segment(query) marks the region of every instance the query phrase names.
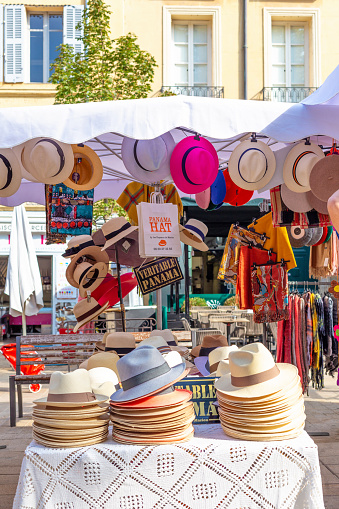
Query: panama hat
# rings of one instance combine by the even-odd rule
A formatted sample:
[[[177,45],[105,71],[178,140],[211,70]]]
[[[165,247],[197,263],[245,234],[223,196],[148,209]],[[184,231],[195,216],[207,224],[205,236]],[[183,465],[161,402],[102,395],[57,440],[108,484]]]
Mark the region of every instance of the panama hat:
[[[243,189],[250,190],[257,190],[266,185],[271,179],[275,171],[276,161],[272,150],[263,142],[256,140],[247,140],[240,143],[233,151],[230,157],[228,164],[229,173],[230,177],[234,183]]]
[[[106,275],[108,271],[108,263],[100,262],[93,265],[87,262],[84,262],[77,264],[74,271],[73,278],[77,283],[81,297],[86,297],[88,293],[92,291],[98,287],[102,282]]]
[[[228,358],[227,360],[222,360],[219,362],[217,370],[215,375],[216,377],[220,377],[226,374],[230,373],[229,362]]]
[[[234,206],[240,206],[245,204],[252,198],[254,191],[250,190],[246,190],[241,188],[234,183],[230,177],[228,168],[222,172],[223,174],[226,186],[226,194],[224,199],[224,203],[228,203]]]
[[[286,386],[292,378],[294,378],[298,372],[296,367],[290,364],[285,363],[275,364],[273,357],[267,348],[260,343],[255,343],[246,346],[246,350],[242,348],[229,354],[230,374],[222,377],[215,381],[215,385],[216,389],[221,392],[243,398],[256,398],[277,392]]]
[[[94,354],[88,359],[87,366],[87,371],[91,370],[95,368],[106,368],[112,370],[117,376],[118,374],[117,368],[116,366],[119,359],[118,354],[114,351],[109,351],[107,352],[99,352]]]
[[[73,419],[69,420],[63,419],[58,419],[55,417],[50,418],[42,417],[38,417],[33,414],[34,423],[50,427],[51,428],[55,428],[72,430],[101,428],[108,424],[109,420],[109,415],[106,413],[102,414],[95,418],[86,418],[84,419],[78,415],[78,419]],[[104,409],[100,409],[102,413]]]
[[[216,178],[211,186],[211,200],[214,205],[218,205],[222,204],[224,199],[225,199],[226,193],[226,185],[224,176],[222,171],[220,169],[217,174]]]
[[[74,306],[73,311],[77,321],[77,323],[73,329],[74,332],[77,332],[78,329],[87,323],[94,319],[107,309],[109,305],[108,301],[103,305],[98,304],[98,303],[92,296],[89,303],[86,298],[80,301]]]
[[[274,151],[274,155],[276,162],[276,166],[275,171],[270,181],[257,192],[260,194],[275,187],[279,186],[284,183],[283,173],[283,169],[286,157],[290,151],[294,146],[294,143],[277,150]]]
[[[101,384],[105,382],[110,382],[114,384],[114,385],[118,385],[119,381],[117,375],[114,370],[104,366],[100,366],[98,367],[92,368],[88,370],[88,373],[90,378],[90,382],[93,390],[93,385],[97,384]]]
[[[285,184],[281,184],[281,197],[285,205],[292,211],[300,213],[304,213],[310,211],[313,207],[309,200],[309,192],[301,193],[296,193],[295,191],[291,191]]]
[[[207,189],[199,193],[195,194],[195,199],[198,206],[202,209],[207,210],[210,204],[211,198],[211,189],[209,186]]]
[[[102,284],[90,294],[97,300],[99,304],[103,305],[107,300],[110,307],[112,307],[119,302],[119,287],[117,278],[107,274],[107,275]],[[132,291],[138,284],[135,274],[131,272],[122,274],[120,278],[121,282],[122,299]]]
[[[155,329],[150,332],[150,337],[155,336],[160,336],[166,341],[169,346],[178,346],[178,344],[177,340],[175,336],[170,329],[165,329],[161,330],[157,329]]]
[[[328,203],[328,210],[331,221],[333,226],[338,233],[339,229],[339,190],[338,190],[329,198]]]
[[[15,153],[12,149],[0,149],[0,197],[7,197],[11,196],[16,193],[20,186],[22,177],[21,172],[20,163]]]
[[[309,191],[307,194],[307,198],[313,209],[322,214],[328,215],[327,201],[323,201],[317,198],[313,192]]]
[[[207,140],[199,136],[189,136],[180,141],[176,146],[173,151],[170,163],[170,168],[173,181],[180,191],[189,194],[196,194],[205,190],[210,187],[217,177],[219,162],[217,153],[213,145]]]
[[[146,345],[150,345],[157,349],[162,355],[170,352],[171,350],[170,346],[168,344],[163,337],[153,335],[151,338],[151,336],[142,340],[138,345],[137,348],[138,348],[142,347]]]
[[[119,360],[117,366],[122,389],[116,391],[111,397],[111,401],[129,401],[141,398],[150,395],[167,387],[182,379],[188,372],[185,363],[179,364],[171,369],[159,351],[151,345],[145,345],[134,350]]]
[[[124,237],[119,240],[105,250],[108,256],[110,261],[116,262],[116,250],[118,251],[118,255],[119,263],[126,266],[133,267],[137,267],[145,262],[145,258],[141,258],[139,255],[139,238],[138,231],[134,230],[129,233]],[[103,247],[105,243],[105,238],[103,233],[101,229],[93,233],[93,238],[95,245]]]
[[[72,258],[81,251],[86,248],[95,246],[95,244],[91,236],[89,235],[78,235],[80,236],[75,236],[71,238],[68,242],[65,252],[61,255],[65,258]]]
[[[94,150],[89,147],[82,144],[71,146],[72,150],[73,162],[71,171],[67,177],[63,182],[66,186],[74,190],[89,190],[94,188],[101,182],[103,175],[103,167],[100,159]]]
[[[39,417],[41,418],[62,420],[69,421],[76,421],[80,419],[96,419],[103,415],[105,415],[108,409],[108,404],[104,403],[95,403],[89,406],[77,407],[57,407],[51,406],[47,403],[34,406],[32,412],[33,418]]]
[[[144,140],[140,140],[124,137],[121,149],[121,154],[124,165],[131,175],[137,180],[147,184],[157,183],[165,179],[170,176],[170,164],[171,156],[175,146],[174,140],[171,134],[168,132],[154,139]]]
[[[309,246],[311,246],[317,244],[320,240],[323,234],[323,229],[322,227],[318,227],[316,228],[312,228],[311,231],[311,238],[307,244]]]
[[[284,182],[289,189],[297,193],[303,193],[311,190],[310,180],[310,176],[312,169],[319,160],[324,157],[323,151],[318,145],[311,143],[307,144],[303,142],[295,145],[293,147],[289,152],[286,157],[283,168],[283,174]]]
[[[138,228],[137,226],[133,226],[123,217],[115,217],[103,224],[101,229],[105,238],[105,243],[102,250],[106,250],[109,247],[113,245],[119,240],[125,237],[130,233]]]
[[[33,430],[32,435],[34,440],[38,443],[46,447],[53,448],[68,448],[83,447],[97,444],[106,441],[108,434],[108,430],[95,437],[87,439],[78,439],[72,438],[69,440],[62,439],[60,440],[54,440],[51,438],[45,438],[45,436],[38,433]]]
[[[228,360],[230,352],[238,350],[238,347],[234,345],[230,346],[219,347],[213,350],[206,356],[200,356],[195,358],[194,361],[195,366],[196,366],[201,374],[206,377],[207,376],[216,375],[219,363],[223,360]]]
[[[179,225],[180,237],[180,241],[187,245],[189,245],[198,250],[203,251],[208,251],[208,246],[204,242],[206,236],[208,232],[208,229],[206,225],[200,221],[195,219],[189,219],[184,226]]]
[[[120,357],[130,352],[135,349],[136,345],[135,341],[135,337],[131,333],[125,332],[112,332],[107,335],[106,340],[105,347],[105,351],[114,350]]]
[[[193,357],[204,356],[208,356],[209,353],[216,348],[221,347],[228,346],[228,342],[226,336],[222,335],[207,335],[204,336],[200,345],[198,345],[191,350],[191,356]]]
[[[312,234],[312,229],[304,229],[299,226],[288,226],[286,227],[290,243],[292,247],[299,248],[305,246],[311,240]]]
[[[99,403],[107,400],[107,398],[101,395],[93,394],[91,387],[90,377],[87,370],[82,369],[79,369],[65,374],[59,371],[52,372],[50,379],[48,396],[34,401],[34,404],[38,405],[47,403],[49,406],[64,407],[72,407],[92,405],[96,403]]]
[[[55,185],[63,182],[71,173],[73,166],[73,153],[71,145],[67,144],[48,138],[36,138],[26,142],[23,147],[21,158],[22,163],[24,167],[38,182]]]
[[[22,153],[25,143],[21,143],[23,144],[17,145],[11,149],[14,153],[19,163],[20,168],[21,172],[21,177],[26,180],[37,183],[39,181],[30,173],[25,169],[22,163]]]
[[[66,269],[66,278],[70,285],[79,288],[79,283],[74,276],[77,265],[86,262],[89,264],[94,265],[101,262],[108,265],[109,261],[108,255],[97,246],[89,246],[79,251],[76,255],[72,257],[70,262]]]

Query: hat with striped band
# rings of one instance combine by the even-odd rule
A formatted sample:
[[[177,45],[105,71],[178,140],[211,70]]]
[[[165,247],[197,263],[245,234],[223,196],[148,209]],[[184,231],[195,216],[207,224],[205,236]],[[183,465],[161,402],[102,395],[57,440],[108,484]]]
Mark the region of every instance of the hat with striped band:
[[[289,152],[286,157],[283,168],[283,178],[286,185],[290,190],[299,193],[304,193],[311,190],[310,183],[310,174],[315,164],[325,156],[321,148],[317,144],[303,142],[295,145]]]
[[[107,248],[113,245],[119,240],[125,237],[130,233],[138,228],[137,226],[133,226],[123,217],[115,217],[108,221],[109,222],[104,223],[101,229],[105,238],[105,243],[103,247],[102,246],[102,251],[106,250]]]
[[[186,226],[179,225],[180,237],[180,241],[187,245],[189,245],[198,250],[203,251],[208,251],[208,246],[204,242],[206,236],[208,232],[208,229],[206,225],[200,221],[195,219],[189,219],[185,225]]]
[[[170,346],[168,344],[164,338],[160,336],[151,336],[153,337],[149,337],[142,340],[137,347],[138,348],[145,345],[150,345],[155,347],[162,355],[165,354],[169,353],[171,350]]]
[[[87,299],[80,300],[73,308],[73,312],[76,318],[77,322],[73,330],[75,333],[81,327],[98,316],[104,311],[106,310],[109,305],[109,302],[107,302],[102,306],[93,298],[91,298],[89,303]]]

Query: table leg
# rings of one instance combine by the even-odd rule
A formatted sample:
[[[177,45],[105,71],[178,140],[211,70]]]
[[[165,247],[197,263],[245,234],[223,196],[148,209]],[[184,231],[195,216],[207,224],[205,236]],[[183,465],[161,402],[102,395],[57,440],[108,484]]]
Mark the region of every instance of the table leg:
[[[227,339],[229,346],[230,344],[230,339],[231,327],[231,323],[227,323]]]

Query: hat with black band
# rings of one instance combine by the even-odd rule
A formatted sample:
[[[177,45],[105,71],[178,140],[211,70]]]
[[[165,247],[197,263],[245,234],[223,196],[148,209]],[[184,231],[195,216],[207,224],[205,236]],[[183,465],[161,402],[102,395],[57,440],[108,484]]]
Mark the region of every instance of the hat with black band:
[[[104,224],[101,229],[106,241],[104,246],[102,249],[103,251],[114,244],[121,239],[138,228],[137,226],[133,226],[123,217],[117,217],[113,218]]]
[[[1,149],[0,154],[0,197],[7,197],[11,196],[16,193],[20,186],[22,177],[21,172],[20,162],[12,149]]]
[[[78,302],[73,308],[73,312],[77,320],[77,323],[72,331],[76,332],[81,327],[101,314],[102,312],[106,310],[109,305],[109,302],[106,302],[102,307],[95,299],[91,298],[89,303],[86,298]]]

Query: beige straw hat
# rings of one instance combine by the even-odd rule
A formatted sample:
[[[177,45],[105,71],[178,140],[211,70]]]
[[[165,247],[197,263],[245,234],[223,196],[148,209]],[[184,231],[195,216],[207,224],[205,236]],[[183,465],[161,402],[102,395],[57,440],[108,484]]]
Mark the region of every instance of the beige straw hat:
[[[100,367],[107,368],[111,370],[118,376],[117,365],[116,367],[119,357],[116,352],[112,351],[107,352],[99,352],[93,355],[88,359],[87,368],[89,370],[93,370],[91,369]]]
[[[75,190],[89,190],[94,188],[101,182],[103,175],[103,167],[100,159],[94,150],[89,147],[82,144],[70,146],[72,150],[73,162],[71,172],[67,175],[67,179],[62,182],[68,187]]]
[[[118,355],[120,357],[132,351],[136,347],[135,338],[133,334],[126,332],[111,332],[106,336],[105,341],[105,351],[115,351]]]
[[[106,302],[102,307],[92,296],[89,303],[87,299],[83,299],[76,304],[73,309],[73,312],[77,320],[77,323],[73,329],[75,333],[80,327],[93,320],[108,308],[110,302]]]

